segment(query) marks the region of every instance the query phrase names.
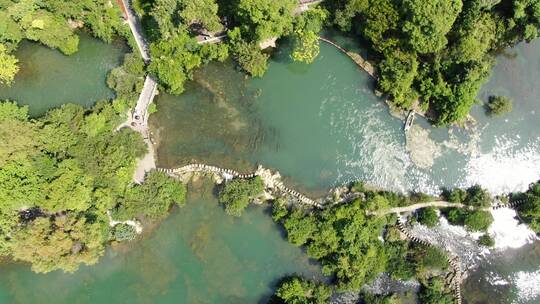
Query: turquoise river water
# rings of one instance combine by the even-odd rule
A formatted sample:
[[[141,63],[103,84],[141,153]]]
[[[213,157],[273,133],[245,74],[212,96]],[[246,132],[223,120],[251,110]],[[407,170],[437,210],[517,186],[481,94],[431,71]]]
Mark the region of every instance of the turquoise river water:
[[[279,170],[289,183],[313,196],[324,193],[331,187],[353,180],[362,179],[378,186],[400,191],[419,190],[434,193],[442,186],[462,186],[479,183],[496,193],[517,190],[540,178],[540,139],[538,133],[540,109],[540,40],[530,44],[523,44],[501,55],[492,77],[479,96],[484,101],[492,94],[509,95],[514,101],[514,112],[501,118],[488,118],[480,105],[472,112],[478,123],[473,131],[434,128],[420,118],[416,123],[430,134],[425,140],[436,147],[431,167],[415,165],[407,149],[402,120],[392,117],[383,101],[372,94],[374,82],[344,55],[328,45],[321,45],[321,54],[313,65],[292,63],[284,47],[274,54],[267,74],[261,79],[249,79],[234,69],[230,63],[209,65],[199,70],[183,95],[173,96],[162,93],[157,98],[158,112],[151,116],[152,129],[158,145],[159,166],[174,167],[197,161],[248,171],[260,164]],[[321,269],[309,261],[301,250],[287,243],[281,230],[271,220],[265,207],[251,207],[241,219],[226,216],[208,187],[196,184],[191,190],[186,207],[174,210],[169,218],[143,235],[140,240],[127,245],[110,248],[97,265],[82,268],[74,274],[53,273],[42,275],[32,273],[27,265],[7,264],[0,265],[0,303],[134,302],[139,303],[264,303],[279,278],[295,272],[318,278]],[[9,98],[30,106],[31,115],[40,115],[47,109],[69,102],[90,105],[98,99],[112,97],[112,92],[104,85],[107,71],[119,64],[125,48],[120,44],[107,45],[83,35],[79,53],[69,57],[33,43],[26,43],[16,52],[21,62],[21,70],[12,88],[0,87],[0,99]],[[538,303],[538,296],[531,296],[523,282],[540,282],[540,261],[538,243],[498,254],[487,259],[465,284],[465,298],[470,303]],[[356,47],[352,40],[338,38],[351,49]],[[508,284],[493,281],[493,277],[504,279]]]
[[[20,70],[17,74],[13,84],[9,87],[0,85],[0,100],[10,99],[29,106],[30,114],[34,116],[42,115],[49,109],[67,103],[76,103],[85,106],[90,106],[100,99],[108,99],[114,96],[113,91],[108,88],[105,81],[106,76],[111,69],[121,64],[121,60],[126,48],[124,42],[116,42],[112,44],[106,44],[92,38],[88,34],[80,33],[79,51],[71,56],[66,56],[59,52],[33,42],[23,41],[15,53],[20,62]]]

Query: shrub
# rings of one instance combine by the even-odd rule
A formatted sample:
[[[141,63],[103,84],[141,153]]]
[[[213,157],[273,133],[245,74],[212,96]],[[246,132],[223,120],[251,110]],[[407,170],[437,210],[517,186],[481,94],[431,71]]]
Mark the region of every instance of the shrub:
[[[447,269],[448,263],[445,253],[435,247],[419,245],[415,245],[412,250],[412,258],[414,262],[417,274],[421,277],[426,277],[430,276],[432,272],[436,272]]]
[[[137,235],[135,227],[131,225],[130,225],[122,223],[115,225],[113,229],[112,236],[113,239],[120,242],[125,241],[130,241],[134,239],[135,239],[136,235]]]
[[[275,294],[279,298],[285,302],[283,303],[297,304],[303,303],[322,304],[326,303],[332,293],[331,289],[327,286],[323,284],[317,284],[311,281],[296,277],[292,277],[285,280],[281,283]]]
[[[449,222],[450,223],[454,225],[463,225],[466,213],[463,209],[459,208],[448,208],[443,210],[443,212],[447,218]]]
[[[288,214],[288,211],[286,207],[285,208],[285,203],[283,199],[277,199],[273,202],[272,207],[272,217],[275,222],[277,222]]]
[[[444,199],[452,203],[463,203],[467,194],[464,190],[457,188],[450,190],[446,190],[448,189],[443,190],[443,195],[442,195]]]
[[[490,235],[486,233],[479,238],[478,243],[481,245],[489,247],[493,247],[495,245],[495,241]]]
[[[504,96],[491,96],[487,105],[487,106],[489,110],[489,114],[496,116],[500,116],[507,113],[511,112],[513,107],[512,102],[508,97]]]
[[[474,210],[476,211],[467,212],[465,216],[464,223],[466,227],[470,230],[475,231],[486,231],[493,221],[493,218],[490,212],[478,210]]]
[[[450,304],[454,303],[454,300],[450,290],[446,288],[443,280],[439,278],[431,278],[426,284],[422,286],[419,293],[419,297],[420,303],[431,304]]]
[[[488,207],[491,205],[491,201],[492,199],[489,193],[478,185],[474,185],[474,186],[468,188],[466,191],[467,194],[463,203],[470,206],[479,207]]]
[[[255,178],[247,180],[235,179],[227,183],[221,190],[219,194],[219,201],[224,204],[227,214],[235,216],[241,216],[244,209],[248,206],[250,199],[261,194],[264,190],[264,186],[261,178],[257,176]]]
[[[426,208],[423,208],[419,210],[418,209],[417,216],[418,222],[428,227],[432,227],[436,226],[439,222],[439,218],[437,213],[435,209],[430,207]]]

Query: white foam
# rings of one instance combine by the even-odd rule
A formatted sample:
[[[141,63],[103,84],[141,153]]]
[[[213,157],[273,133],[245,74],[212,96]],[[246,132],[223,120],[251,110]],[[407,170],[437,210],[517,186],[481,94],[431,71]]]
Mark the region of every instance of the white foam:
[[[492,152],[472,156],[467,163],[466,168],[466,175],[460,186],[464,187],[476,184],[479,184],[490,192],[499,194],[503,192],[523,191],[527,189],[530,183],[540,178],[540,141],[528,143],[524,148],[519,148],[520,144],[515,140],[504,137],[502,138],[497,138]]]
[[[508,208],[502,208],[491,211],[494,221],[488,230],[489,234],[494,238],[495,242],[494,248],[500,249],[507,248],[517,248],[537,240],[536,234],[524,224],[520,224],[516,218],[516,211]]]
[[[460,257],[462,265],[461,264],[462,269],[470,269],[476,266],[485,252],[484,248],[479,246],[475,238],[463,227],[449,224],[449,223],[445,217],[441,217],[438,225],[434,227],[430,228],[420,224],[416,224],[412,227],[411,232],[415,237],[429,242],[429,243],[445,249]]]
[[[511,283],[507,280],[503,278],[498,274],[494,272],[490,272],[487,276],[487,279],[490,284],[494,286],[501,285],[507,285]]]
[[[518,303],[526,301],[531,301],[536,299],[540,299],[540,269],[533,272],[529,272],[521,271],[516,273],[513,277],[513,281],[518,291]]]

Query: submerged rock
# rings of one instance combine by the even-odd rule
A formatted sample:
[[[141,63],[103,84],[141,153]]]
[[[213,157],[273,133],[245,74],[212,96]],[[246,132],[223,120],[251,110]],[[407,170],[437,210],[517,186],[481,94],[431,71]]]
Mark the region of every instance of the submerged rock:
[[[425,169],[431,168],[433,166],[435,159],[439,157],[442,153],[441,148],[436,142],[431,139],[429,135],[430,131],[421,127],[418,125],[412,125],[406,134],[406,146],[407,150],[410,154],[411,160],[419,167]]]

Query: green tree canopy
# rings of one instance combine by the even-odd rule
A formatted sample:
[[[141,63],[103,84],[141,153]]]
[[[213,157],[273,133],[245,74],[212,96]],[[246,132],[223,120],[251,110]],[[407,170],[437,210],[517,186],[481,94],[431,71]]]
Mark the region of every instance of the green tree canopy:
[[[18,60],[12,55],[8,54],[5,46],[0,43],[0,84],[10,85],[13,81],[15,76],[19,69],[18,64],[17,66]]]
[[[331,291],[329,287],[323,284],[319,284],[297,277],[291,277],[283,281],[274,294],[287,304],[322,304],[326,303],[331,295]]]
[[[227,214],[235,216],[241,216],[243,211],[249,204],[250,200],[262,194],[264,189],[264,185],[261,178],[257,176],[257,177],[248,180],[234,179],[226,183],[219,193],[219,201],[224,204]]]
[[[427,2],[422,0],[404,0],[403,4],[406,16],[403,31],[409,35],[409,42],[413,49],[420,53],[436,53],[443,49],[446,45],[448,40],[446,36],[460,13],[463,5],[461,0],[435,0]]]
[[[148,68],[151,73],[155,74],[170,93],[177,94],[181,94],[184,90],[184,82],[191,78],[193,69],[197,67],[201,64],[201,58],[196,52],[199,48],[196,40],[192,38],[185,32],[181,32],[168,40],[161,40],[150,45],[150,54],[153,59]]]
[[[251,40],[257,43],[270,38],[276,37],[280,37],[292,30],[294,17],[293,12],[297,4],[295,0],[237,0],[235,7],[234,13],[238,23],[241,24],[243,34]]]

